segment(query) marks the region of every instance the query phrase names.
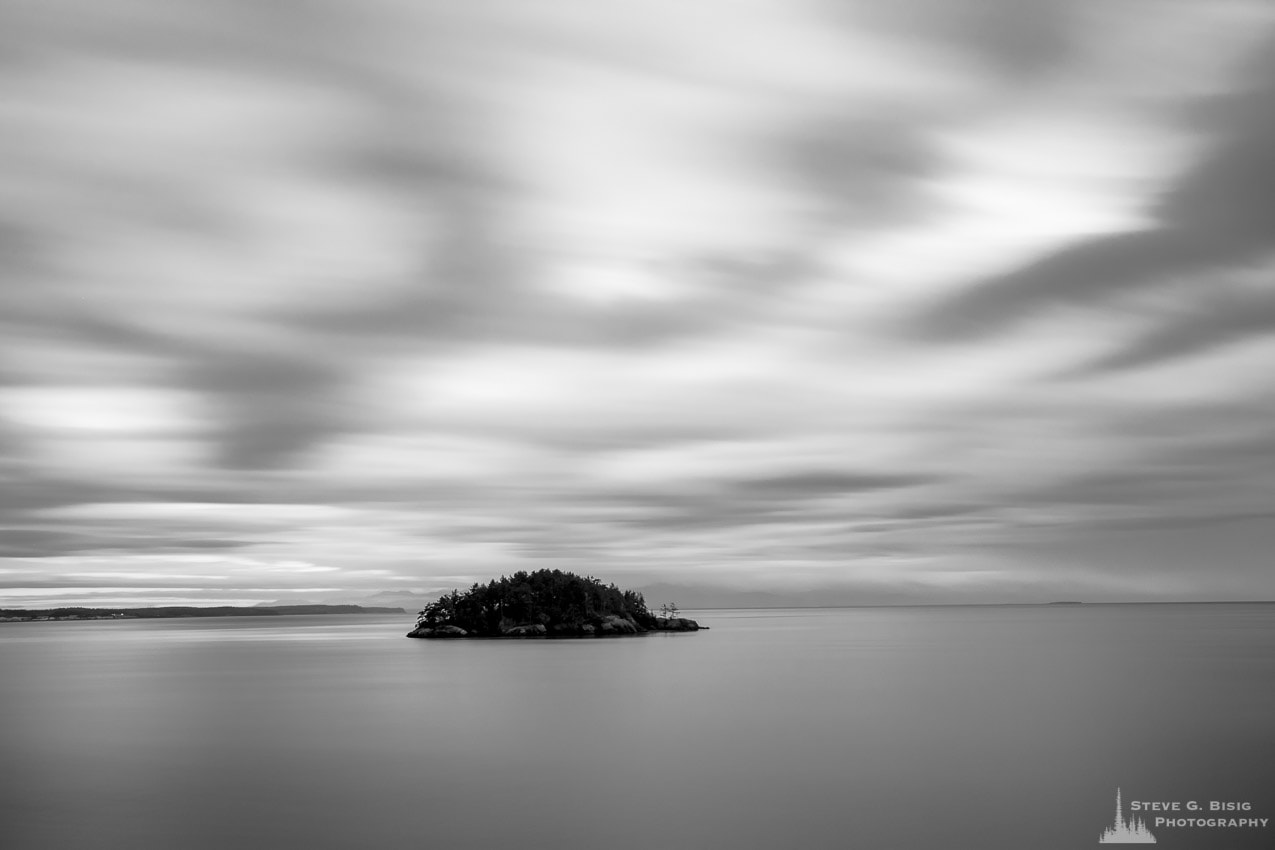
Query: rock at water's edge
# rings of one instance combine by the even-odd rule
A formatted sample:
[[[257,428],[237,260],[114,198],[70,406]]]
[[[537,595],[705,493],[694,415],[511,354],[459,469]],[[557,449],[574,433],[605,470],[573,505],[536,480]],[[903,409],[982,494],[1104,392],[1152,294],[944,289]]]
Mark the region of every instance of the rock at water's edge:
[[[696,631],[702,628],[694,619],[680,618],[663,618],[655,620],[654,630],[663,631]]]
[[[635,634],[639,632],[639,628],[633,620],[614,615],[609,615],[604,617],[598,627],[598,632],[602,634]]]
[[[444,625],[431,628],[419,626],[407,634],[408,637],[417,638],[458,638],[468,636],[468,632],[464,629],[453,625]]]
[[[513,626],[502,631],[502,636],[509,637],[530,637],[545,636],[548,630],[544,624],[533,624]]]

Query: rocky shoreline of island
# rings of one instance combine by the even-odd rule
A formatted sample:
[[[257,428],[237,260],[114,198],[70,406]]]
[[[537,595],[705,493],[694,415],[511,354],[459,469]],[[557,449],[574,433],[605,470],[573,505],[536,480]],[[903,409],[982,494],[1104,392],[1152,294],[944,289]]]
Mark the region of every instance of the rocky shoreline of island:
[[[406,637],[443,639],[472,637],[505,638],[598,637],[647,634],[657,632],[691,632],[705,630],[709,628],[691,619],[680,617],[656,618],[648,625],[641,624],[632,619],[613,615],[599,618],[595,621],[576,624],[555,624],[535,623],[507,624],[498,634],[482,633],[471,633],[462,627],[446,624],[434,626],[416,626]]]

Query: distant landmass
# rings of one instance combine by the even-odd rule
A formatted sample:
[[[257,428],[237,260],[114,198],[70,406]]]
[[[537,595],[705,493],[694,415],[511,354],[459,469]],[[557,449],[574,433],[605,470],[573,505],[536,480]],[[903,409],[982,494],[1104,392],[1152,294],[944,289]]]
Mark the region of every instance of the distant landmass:
[[[308,605],[259,606],[241,607],[229,606],[207,607],[182,606],[178,607],[153,607],[114,609],[71,607],[40,610],[16,609],[0,609],[0,621],[137,619],[149,619],[199,617],[315,615],[386,614],[405,614],[404,609],[399,607],[371,607],[355,605]]]
[[[684,609],[838,607],[871,604],[907,604],[930,601],[905,594],[870,595],[853,588],[831,588],[797,589],[780,591],[744,590],[723,586],[659,582],[632,585],[633,589],[656,607],[664,602],[675,602]],[[399,607],[412,612],[421,611],[448,589],[441,587],[428,592],[420,590],[384,590],[375,592],[342,590],[307,593],[287,599],[278,599],[260,603],[265,607],[301,604],[350,604]]]
[[[965,604],[1051,604],[1048,599],[1002,597],[989,600],[974,593],[939,596],[914,590],[833,586],[776,590],[760,589],[743,589],[726,586],[690,583],[656,582],[637,583],[629,585],[654,607],[666,602],[675,602],[683,610],[736,609],[826,608],[890,605]],[[449,588],[427,585],[409,590],[400,589],[373,591],[336,590],[299,594],[289,599],[279,599],[260,603],[263,608],[303,604],[347,604],[380,607],[399,607],[414,614],[436,600]],[[1073,604],[1072,600],[1062,597],[1060,604]]]
[[[427,605],[419,614],[416,626],[407,636],[415,638],[512,637],[592,637],[641,634],[653,631],[697,631],[701,628],[696,621],[675,616],[676,610],[665,607],[659,617],[648,611],[643,594],[630,590],[620,590],[615,584],[605,585],[597,579],[561,571],[544,569],[529,573],[523,571],[481,585],[476,583],[465,593],[454,590]]]
[[[654,606],[667,602],[675,602],[684,609],[719,608],[757,608],[820,607],[856,604],[861,600],[849,593],[831,597],[824,593],[779,593],[759,591],[741,591],[728,588],[687,584],[654,583],[635,586],[634,591],[640,593]],[[288,599],[277,599],[260,603],[263,608],[299,604],[348,604],[399,607],[414,613],[437,600],[448,588],[441,587],[428,593],[420,590],[383,590],[375,592],[340,590],[308,593]]]
[[[279,599],[258,603],[255,607],[291,607],[299,605],[356,605],[364,607],[382,607],[401,608],[406,611],[417,612],[439,597],[437,592],[431,594],[420,592],[397,590],[388,590],[369,593],[364,593],[345,591],[329,591],[321,593],[309,593],[289,599]]]

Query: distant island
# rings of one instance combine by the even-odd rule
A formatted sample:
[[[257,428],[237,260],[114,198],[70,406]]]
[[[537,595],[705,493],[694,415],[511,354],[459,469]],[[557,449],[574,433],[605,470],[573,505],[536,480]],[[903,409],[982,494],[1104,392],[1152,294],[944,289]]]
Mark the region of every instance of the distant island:
[[[454,590],[419,611],[416,627],[406,636],[414,638],[503,637],[508,638],[550,637],[592,637],[642,634],[659,631],[688,632],[703,629],[695,620],[674,616],[677,609],[666,606],[662,616],[656,616],[648,610],[642,594],[563,571],[546,569],[529,573],[521,571],[481,585],[476,583],[465,593]]]
[[[200,607],[191,606],[112,609],[73,607],[38,610],[22,609],[0,609],[0,622],[13,622],[63,620],[159,619],[166,618],[250,616],[385,614],[403,614],[405,609],[386,607],[367,607],[355,605],[329,605],[315,604],[265,607],[238,607],[234,606]]]

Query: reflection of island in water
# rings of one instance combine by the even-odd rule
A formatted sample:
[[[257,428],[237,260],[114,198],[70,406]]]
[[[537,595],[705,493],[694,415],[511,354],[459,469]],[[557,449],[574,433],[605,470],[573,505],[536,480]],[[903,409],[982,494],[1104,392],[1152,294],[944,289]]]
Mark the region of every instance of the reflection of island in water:
[[[1147,828],[1141,818],[1132,817],[1128,818],[1124,817],[1120,790],[1118,787],[1116,799],[1115,816],[1113,825],[1104,830],[1099,839],[1099,843],[1136,843],[1151,844],[1156,843],[1155,837]]]

